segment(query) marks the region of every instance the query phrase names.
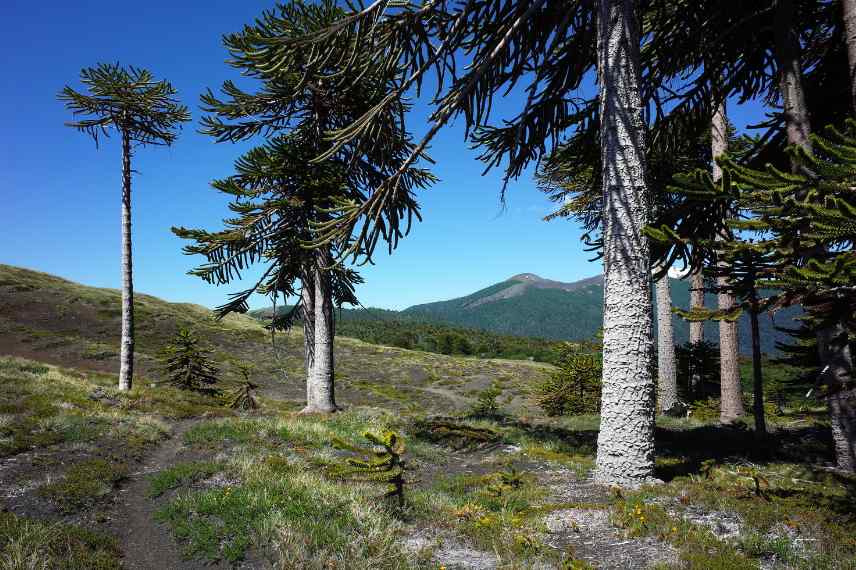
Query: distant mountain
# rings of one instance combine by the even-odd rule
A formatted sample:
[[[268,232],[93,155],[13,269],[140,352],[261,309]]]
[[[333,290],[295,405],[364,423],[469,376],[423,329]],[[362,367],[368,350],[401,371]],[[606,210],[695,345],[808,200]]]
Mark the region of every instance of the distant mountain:
[[[445,322],[465,327],[478,328],[500,333],[554,339],[578,340],[589,338],[602,326],[603,276],[596,276],[570,283],[549,280],[531,273],[523,273],[463,297],[413,306],[401,311],[403,316]],[[766,315],[761,321],[762,350],[769,353],[775,351],[775,341],[788,338],[774,329],[772,319]],[[675,306],[687,308],[689,304],[689,287],[687,281],[672,279],[672,299]],[[741,350],[745,355],[752,351],[748,318],[745,314],[739,322]],[[795,326],[793,318],[801,312],[797,307],[778,312],[775,318],[775,325]],[[689,324],[677,316],[673,316],[676,343],[683,343],[688,339]],[[718,323],[705,323],[705,337],[714,342],[718,341]],[[715,295],[708,294],[706,305],[716,306]]]

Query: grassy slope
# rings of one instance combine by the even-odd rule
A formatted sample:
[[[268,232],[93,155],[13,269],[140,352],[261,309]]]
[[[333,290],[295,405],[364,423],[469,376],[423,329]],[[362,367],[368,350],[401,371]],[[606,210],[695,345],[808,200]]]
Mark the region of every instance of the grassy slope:
[[[580,559],[619,566],[609,545],[645,561],[647,543],[659,552],[671,544],[675,568],[854,568],[856,525],[856,482],[815,467],[829,460],[828,434],[809,417],[782,417],[770,422],[779,431],[761,447],[740,430],[716,428],[698,421],[665,419],[658,430],[658,474],[668,484],[622,495],[591,487],[584,479],[592,465],[598,418],[463,420],[499,434],[500,447],[454,451],[419,424],[420,414],[453,410],[463,386],[483,383],[506,374],[510,392],[545,367],[511,362],[487,362],[378,347],[342,339],[338,350],[346,403],[369,402],[414,412],[414,417],[357,407],[331,418],[294,416],[276,400],[266,400],[260,414],[197,420],[183,436],[187,449],[174,465],[150,476],[157,517],[171,528],[189,556],[217,560],[274,558],[282,568],[435,568],[459,555],[499,557],[505,568],[528,568],[541,561],[557,568],[589,568]],[[78,321],[99,324],[87,311],[112,305],[117,293],[81,287],[42,274],[2,267],[0,273],[4,345],[34,354],[43,360],[75,362],[79,371],[16,358],[0,357],[0,488],[22,490],[4,500],[11,512],[0,514],[0,567],[119,568],[121,546],[109,537],[110,498],[118,481],[135,467],[137,458],[170,431],[168,418],[232,414],[212,400],[141,383],[131,394],[117,394],[111,370],[112,359],[89,359],[83,352],[94,344],[114,350],[116,340],[108,330],[75,328]],[[406,510],[396,513],[378,500],[379,486],[350,484],[329,476],[328,469],[342,461],[342,453],[329,445],[334,436],[358,443],[364,430],[396,429],[407,437],[409,474]],[[223,323],[208,322],[205,310],[143,298],[142,348],[156,347],[181,318],[197,328],[220,350],[239,348],[258,363],[268,396],[291,396],[262,360],[271,356],[259,325],[241,318]],[[301,339],[296,334],[284,339],[287,366],[295,366]],[[721,523],[737,520],[740,534],[721,539]],[[421,545],[415,553],[404,547],[408,541]],[[546,532],[557,523],[564,531]],[[39,309],[26,308],[41,298]],[[607,526],[587,527],[601,520]]]
[[[118,371],[120,316],[119,291],[88,287],[46,274],[0,264],[0,354],[14,355],[80,369],[114,373]],[[373,345],[342,337],[337,339],[336,352],[337,398],[345,405],[368,404],[401,408],[409,406],[443,413],[466,408],[473,400],[474,394],[497,380],[507,390],[503,397],[512,408],[526,407],[526,388],[547,373],[550,367],[538,363],[454,357]],[[197,305],[168,303],[151,296],[138,294],[135,298],[136,332],[136,358],[138,381],[158,380],[157,353],[180,326],[190,327],[214,348],[214,356],[230,376],[228,359],[235,358],[249,361],[256,365],[254,381],[262,385],[262,395],[298,402],[303,398],[302,337],[299,331],[276,335],[277,351],[272,350],[270,337],[256,320],[242,315],[231,316],[219,322],[212,319],[210,311]]]

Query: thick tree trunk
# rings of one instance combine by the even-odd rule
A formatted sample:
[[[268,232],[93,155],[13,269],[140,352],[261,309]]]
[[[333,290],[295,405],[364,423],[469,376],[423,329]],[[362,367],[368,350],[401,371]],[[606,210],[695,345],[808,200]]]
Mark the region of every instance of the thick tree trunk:
[[[334,391],[334,315],[330,272],[328,268],[331,262],[328,250],[318,249],[316,253],[316,264],[314,277],[315,293],[315,316],[314,361],[310,387],[307,391],[310,398],[303,412],[308,413],[331,413],[337,410]]]
[[[307,406],[314,400],[311,391],[313,385],[315,352],[315,293],[314,266],[310,266],[305,269],[302,279],[301,294],[302,317],[304,336],[304,364],[306,376],[306,398]]]
[[[758,318],[757,299],[753,294],[752,303],[752,307],[749,314],[751,325],[753,370],[753,410],[756,435],[761,436],[766,435],[767,432],[765,418],[763,385],[762,364],[761,360],[760,337]]]
[[[724,424],[732,423],[744,415],[739,365],[739,347],[737,322],[719,321],[720,351],[720,393],[721,397],[720,414],[720,422]],[[727,130],[727,117],[724,101],[717,108],[712,118],[711,134],[712,156],[715,158],[726,152],[728,139]],[[732,294],[722,289],[728,285],[726,277],[717,277],[717,285],[720,289],[718,296],[718,309],[728,311],[734,308],[735,300]],[[721,180],[722,172],[720,166],[714,160],[712,168],[712,178],[716,181]],[[725,239],[725,235],[718,238]]]
[[[841,0],[843,12],[843,19],[845,34],[846,50],[847,48],[849,70],[851,99],[851,105],[856,112],[856,0]]]
[[[672,310],[670,284],[668,275],[665,275],[655,283],[655,290],[657,313],[657,322],[658,334],[657,338],[658,356],[658,403],[661,414],[670,412],[677,402],[677,392],[674,339],[672,317]]]
[[[701,270],[692,273],[689,278],[690,296],[690,310],[704,308],[705,295],[704,286],[704,278]],[[691,321],[689,324],[689,343],[696,346],[704,340],[704,321]],[[699,391],[702,380],[702,376],[700,367],[691,363],[690,370],[691,370],[689,392],[694,395]]]
[[[652,310],[650,280],[649,244],[642,231],[651,210],[651,202],[645,180],[644,129],[639,91],[639,54],[640,34],[636,11],[637,5],[634,0],[600,0],[598,21],[598,65],[600,132],[604,197],[604,290],[603,379],[601,413],[595,476],[600,483],[635,486],[650,480],[654,469],[654,384],[652,376]]]
[[[121,294],[122,312],[122,324],[121,333],[119,389],[123,391],[130,390],[132,386],[134,357],[134,317],[133,294],[131,221],[131,169],[130,164],[131,158],[130,139],[126,130],[122,132],[122,166],[123,182],[121,208],[122,290]]]
[[[837,467],[848,472],[856,472],[856,388],[854,384],[852,360],[847,329],[838,322],[834,325],[820,328],[817,333],[820,360],[825,367],[829,394],[827,398],[836,462]]]

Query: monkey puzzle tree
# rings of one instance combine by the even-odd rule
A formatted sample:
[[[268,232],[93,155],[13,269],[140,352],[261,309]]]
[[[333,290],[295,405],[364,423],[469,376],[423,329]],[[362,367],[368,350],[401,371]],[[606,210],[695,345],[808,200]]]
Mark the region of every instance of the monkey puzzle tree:
[[[320,32],[345,14],[332,0],[315,3],[289,2],[264,13],[253,25],[223,38],[231,57],[229,64],[257,81],[256,91],[245,91],[229,80],[222,85],[220,97],[209,90],[202,98],[203,109],[210,114],[202,118],[203,132],[221,141],[238,142],[261,134],[271,143],[255,165],[271,200],[257,213],[263,220],[239,231],[255,227],[256,236],[247,235],[250,254],[236,268],[259,259],[259,252],[276,245],[279,249],[265,278],[252,289],[286,297],[294,293],[288,277],[300,276],[302,313],[306,333],[307,381],[307,412],[336,410],[333,389],[333,300],[351,297],[354,273],[338,273],[343,279],[334,278],[334,256],[351,245],[349,236],[335,242],[325,239],[318,230],[336,222],[337,209],[363,201],[371,190],[397,171],[401,176],[400,197],[411,217],[419,213],[411,192],[434,181],[432,174],[403,162],[414,149],[403,121],[408,105],[397,97],[379,113],[371,141],[334,143],[328,135],[346,127],[386,99],[397,88],[401,78],[368,62],[357,75],[342,75],[334,63],[342,58],[365,64],[365,54],[334,45],[323,53],[325,61],[319,63],[313,50],[281,51],[289,39]],[[222,311],[245,310],[250,290],[237,295]],[[276,188],[288,179],[303,190]],[[390,241],[404,235],[396,228],[390,228]],[[268,227],[267,216],[287,221]],[[273,268],[289,265],[287,271],[276,275]],[[277,172],[277,162],[284,161],[286,172]],[[268,232],[288,229],[288,236]],[[274,320],[274,328],[285,324],[284,320]],[[233,244],[240,248],[240,235]]]
[[[266,263],[265,271],[251,286],[232,294],[228,302],[216,309],[219,317],[232,312],[246,312],[250,295],[258,294],[285,299],[296,296],[299,301],[287,312],[273,315],[269,326],[273,331],[287,328],[298,315],[304,320],[307,382],[307,411],[335,411],[335,394],[331,375],[318,382],[314,364],[317,347],[315,341],[322,337],[311,326],[316,320],[318,284],[325,283],[320,296],[327,296],[329,305],[322,310],[332,312],[332,305],[357,304],[353,286],[361,281],[355,271],[338,267],[326,268],[327,260],[319,259],[316,251],[306,248],[305,244],[312,239],[311,224],[323,219],[333,200],[342,194],[346,167],[330,160],[317,164],[310,163],[315,151],[315,141],[302,139],[298,130],[290,135],[278,135],[268,143],[250,150],[235,162],[235,175],[212,183],[213,188],[233,198],[228,208],[236,215],[224,220],[226,229],[216,232],[195,229],[173,228],[175,235],[196,242],[184,248],[185,253],[204,255],[208,262],[189,272],[216,286],[240,280],[241,271],[256,263]]]
[[[65,124],[93,137],[97,147],[99,136],[107,137],[111,128],[117,130],[122,142],[122,188],[121,199],[122,273],[122,319],[119,390],[131,389],[133,374],[134,336],[131,220],[131,144],[148,145],[171,145],[175,140],[182,123],[190,120],[189,110],[175,99],[176,89],[166,80],[156,81],[148,70],[131,67],[126,69],[117,64],[100,64],[95,67],[82,69],[80,79],[89,92],[83,94],[66,85],[57,97],[74,115],[84,117]]]
[[[837,465],[843,470],[856,472],[856,389],[850,340],[856,327],[856,256],[853,251],[856,240],[856,192],[854,188],[856,165],[856,121],[850,119],[842,131],[829,126],[824,136],[809,135],[809,144],[795,144],[788,148],[794,173],[787,173],[769,165],[763,171],[735,163],[727,163],[736,184],[757,188],[755,214],[772,237],[780,263],[772,284],[784,291],[776,302],[780,305],[801,303],[808,313],[802,320],[815,331],[821,370],[817,381],[825,385]]]

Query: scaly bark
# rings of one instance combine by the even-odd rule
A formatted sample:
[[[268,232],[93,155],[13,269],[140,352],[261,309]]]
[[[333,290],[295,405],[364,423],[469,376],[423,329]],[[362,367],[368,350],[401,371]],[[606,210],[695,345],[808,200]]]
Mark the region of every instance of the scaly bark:
[[[704,288],[704,279],[701,271],[695,271],[689,276],[690,298],[690,310],[704,308],[705,293]],[[704,340],[704,321],[691,321],[689,324],[689,342],[694,345]],[[690,393],[696,394],[702,382],[702,377],[698,366],[691,366],[692,372],[690,379]]]
[[[304,270],[304,274],[301,280],[301,312],[304,335],[304,364],[306,376],[306,400],[307,406],[314,401],[311,390],[314,384],[315,326],[315,292],[314,269],[311,265]]]
[[[126,129],[122,131],[122,165],[123,183],[121,205],[122,291],[121,292],[122,315],[120,358],[119,390],[128,391],[132,386],[134,358],[134,317],[133,294],[131,216],[131,160],[130,137]]]
[[[640,36],[636,2],[632,0],[603,0],[598,4],[597,43],[601,156],[603,165],[604,272],[603,365],[602,403],[595,476],[600,483],[635,486],[652,479],[654,466],[654,383],[652,375],[652,305],[651,301],[649,245],[642,231],[651,210],[651,201],[645,179],[644,128],[639,90],[639,52]]]
[[[737,322],[719,321],[720,351],[720,389],[721,393],[720,422],[724,424],[731,424],[744,415],[739,365],[739,347]],[[727,119],[725,103],[721,102],[718,106],[712,118],[711,131],[711,140],[713,161],[712,174],[714,181],[720,181],[723,172],[714,159],[727,151]],[[728,311],[732,310],[736,303],[732,294],[722,289],[727,286],[727,278],[720,275],[717,279],[717,285],[720,289],[718,293],[718,309]],[[719,239],[726,239],[726,236],[719,236]]]
[[[314,294],[315,317],[314,326],[314,361],[310,385],[307,390],[309,399],[303,413],[331,413],[337,410],[334,389],[334,319],[331,280],[329,268],[331,262],[328,250],[320,249],[315,253]]]
[[[848,58],[851,99],[851,105],[856,111],[856,0],[841,0],[843,12],[843,19],[845,34],[845,40]]]
[[[826,371],[827,382],[830,387],[828,405],[837,464],[839,468],[849,471],[856,470],[854,451],[856,447],[856,428],[853,421],[856,416],[856,391],[851,383],[853,379],[853,366],[849,346],[848,330],[844,323],[834,318],[824,318],[816,333],[820,360]],[[776,8],[775,25],[776,56],[779,69],[779,77],[788,143],[798,145],[811,152],[812,148],[810,137],[811,131],[810,117],[805,99],[801,70],[800,43],[793,26],[795,10],[793,0],[778,0]],[[852,45],[853,7],[851,1],[844,4],[845,26],[848,56],[848,62],[853,70]],[[856,90],[851,75],[851,93]],[[794,162],[791,169],[796,169],[798,165]]]
[[[655,283],[655,289],[657,316],[658,379],[658,405],[661,413],[667,413],[677,404],[677,393],[675,355],[670,284],[668,275],[665,275]]]
[[[753,412],[755,423],[755,431],[757,436],[764,436],[767,432],[765,418],[763,384],[759,324],[758,319],[759,311],[757,293],[753,290],[750,299],[750,309],[749,314],[751,326],[752,355],[753,363]]]

